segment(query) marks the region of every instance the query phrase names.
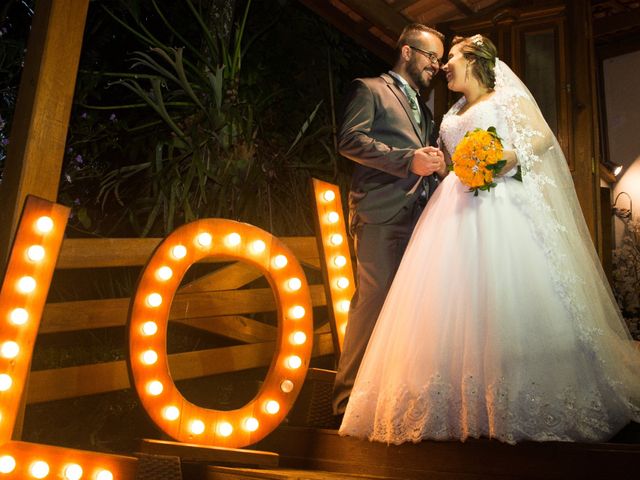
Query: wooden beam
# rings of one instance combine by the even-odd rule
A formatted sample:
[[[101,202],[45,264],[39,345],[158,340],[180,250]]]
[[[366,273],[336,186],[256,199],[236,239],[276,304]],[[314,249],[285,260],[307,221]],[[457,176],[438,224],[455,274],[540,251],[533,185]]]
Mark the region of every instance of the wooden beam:
[[[476,12],[476,10],[472,7],[464,0],[447,0],[452,4],[462,13],[468,16],[473,16]]]
[[[38,0],[29,39],[10,138],[10,142],[4,170],[4,178],[0,188],[0,271],[4,268],[17,224],[26,196],[30,194],[52,201],[56,201],[79,60],[89,0]]]
[[[395,0],[390,6],[392,9],[399,13],[406,8],[416,3],[416,0]]]
[[[593,20],[593,33],[596,38],[617,33],[622,31],[640,27],[640,9],[636,9],[629,11],[616,14]]]
[[[265,467],[277,467],[279,460],[278,454],[264,451],[250,450],[208,446],[151,439],[143,439],[140,443],[140,452],[155,455],[175,456],[179,458],[181,462],[200,462],[219,465],[221,464],[254,465]]]
[[[243,316],[237,315],[231,316],[217,316],[181,319],[176,320],[176,322],[232,339],[241,341],[247,343],[255,343],[275,340],[277,335],[277,328]],[[316,329],[316,333],[325,333],[324,331],[320,332]]]
[[[64,240],[56,268],[63,269],[101,268],[108,267],[139,266],[146,264],[154,250],[162,239],[158,238],[97,238],[93,239],[68,239]],[[307,237],[279,237],[279,240],[292,250],[297,259],[302,263],[316,268],[320,267],[315,237],[309,236]],[[230,258],[216,257],[203,260],[205,262],[217,263],[235,260]]]
[[[181,294],[176,295],[173,301],[169,319],[179,321],[190,318],[211,316],[240,315],[263,312],[275,311],[276,306],[272,290],[268,288]],[[46,304],[39,333],[49,333],[121,326],[125,325],[128,313],[130,298],[119,298],[117,299],[91,300]],[[313,306],[322,306],[327,304],[323,285],[311,285],[310,290]]]
[[[328,0],[300,0],[301,3],[326,20],[343,33],[350,37],[363,47],[386,62],[390,65],[394,63],[395,57],[394,47],[384,42],[370,32],[371,25],[367,26],[354,20],[335,7]]]
[[[261,277],[263,274],[258,268],[246,263],[238,262],[233,264],[223,267],[209,274],[203,276],[180,288],[179,293],[191,293],[207,291],[231,290],[240,288],[253,281]]]
[[[103,363],[31,372],[26,403],[31,404],[127,389],[130,385],[125,361],[117,361]],[[169,355],[169,360],[171,375],[176,381],[267,366],[271,363],[275,349],[275,341],[253,344],[219,348]],[[334,350],[330,333],[314,336],[313,357],[331,354]]]
[[[342,0],[340,1],[353,10],[359,15],[366,19],[376,27],[383,31],[395,41],[400,35],[405,26],[411,22],[405,17],[390,6],[383,0]]]

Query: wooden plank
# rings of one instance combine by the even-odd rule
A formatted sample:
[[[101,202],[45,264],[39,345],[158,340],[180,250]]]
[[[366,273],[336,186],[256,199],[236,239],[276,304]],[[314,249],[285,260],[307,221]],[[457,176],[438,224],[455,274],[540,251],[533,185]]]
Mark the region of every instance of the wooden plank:
[[[102,393],[129,388],[130,384],[125,361],[116,361],[103,363],[31,372],[27,396],[27,404],[37,403]],[[266,366],[270,364],[275,348],[275,341],[253,344],[219,348],[169,355],[169,362],[172,376],[175,381]],[[314,336],[313,357],[331,354],[333,350],[331,334]]]
[[[168,320],[181,320],[215,315],[222,316],[275,311],[276,307],[272,290],[269,288],[183,294],[176,294]],[[49,333],[107,327],[122,326],[126,323],[130,301],[127,297],[118,299],[92,300],[52,303],[45,306],[39,333]],[[323,306],[327,304],[323,285],[311,285],[310,290],[313,306]]]
[[[243,316],[237,315],[231,316],[219,316],[182,319],[175,320],[176,322],[232,339],[241,341],[247,343],[255,343],[275,340],[277,333],[277,328]],[[325,332],[320,332],[316,331],[316,333],[327,333]]]
[[[191,293],[209,291],[231,290],[240,288],[262,276],[262,272],[257,268],[247,263],[239,262],[223,267],[209,274],[203,276],[180,288],[180,293]]]
[[[39,0],[37,4],[29,38],[12,128],[10,135],[11,140],[4,168],[4,179],[0,187],[0,270],[4,269],[12,240],[26,196],[30,194],[52,201],[56,201],[74,89],[89,0]]]
[[[383,31],[395,41],[400,35],[405,26],[411,22],[408,19],[391,7],[383,0],[340,0],[342,2],[361,16],[369,21],[376,27]]]
[[[279,455],[272,452],[253,450],[206,446],[184,443],[150,439],[143,439],[140,443],[141,452],[150,454],[178,456],[182,462],[202,462],[220,464],[253,465],[267,467],[278,467]]]
[[[326,0],[300,0],[301,3],[326,20],[343,33],[355,40],[356,42],[389,64],[393,64],[395,57],[394,46],[386,44],[369,31],[370,25],[365,25],[354,20],[342,12]]]
[[[96,238],[94,239],[68,239],[64,241],[57,265],[57,269],[72,269],[135,266],[145,265],[153,252],[162,239],[158,238]],[[316,268],[320,268],[317,250],[314,237],[282,237],[278,239],[292,250],[297,259],[303,263]],[[210,257],[202,262],[217,263],[234,260],[226,257]]]
[[[524,442],[514,446],[494,440],[482,439],[468,439],[464,442],[456,441],[423,441],[415,444],[410,442],[400,445],[388,445],[384,443],[339,436],[337,430],[330,430],[281,426],[263,440],[255,444],[256,448],[280,453],[280,467],[302,468],[374,476],[387,476],[395,479],[424,480],[546,479],[550,480],[589,479],[638,479],[637,461],[640,451],[640,445],[612,443],[596,444],[583,444],[571,442]]]

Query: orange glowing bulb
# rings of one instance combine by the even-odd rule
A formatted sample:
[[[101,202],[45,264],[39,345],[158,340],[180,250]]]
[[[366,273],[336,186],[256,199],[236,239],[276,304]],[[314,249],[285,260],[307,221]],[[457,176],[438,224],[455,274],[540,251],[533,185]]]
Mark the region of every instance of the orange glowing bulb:
[[[95,478],[97,479],[95,480],[113,480],[113,473],[108,470],[100,470],[97,474]]]
[[[148,306],[153,307],[159,307],[162,303],[163,300],[161,295],[157,293],[153,293],[149,294],[146,299],[146,302]]]
[[[45,256],[45,251],[43,247],[39,245],[31,245],[27,250],[27,257],[33,262],[39,262],[43,260]]]
[[[238,233],[234,232],[230,234],[228,234],[225,238],[225,244],[229,247],[234,247],[238,246],[241,242],[241,237]]]
[[[19,347],[17,343],[13,341],[5,341],[0,348],[0,355],[6,359],[10,359],[14,358],[18,355],[19,351]]]
[[[273,258],[272,262],[274,267],[278,269],[284,268],[287,264],[288,260],[286,256],[280,254]]]
[[[12,385],[13,381],[11,377],[7,374],[0,374],[0,391],[6,391],[10,389]]]
[[[270,400],[266,402],[265,407],[265,411],[268,413],[273,415],[278,413],[280,409],[280,405],[277,401],[273,400]]]
[[[226,422],[221,422],[217,425],[216,430],[219,435],[223,437],[227,437],[231,435],[233,432],[233,427],[230,423]]]
[[[257,254],[263,253],[266,249],[266,243],[261,240],[257,240],[251,243],[250,249],[252,253]]]
[[[342,244],[344,240],[342,235],[338,234],[332,234],[329,238],[329,240],[330,244],[334,246],[338,246]]]
[[[341,277],[337,279],[336,284],[339,289],[345,289],[349,287],[350,283],[349,279],[345,277]]]
[[[50,468],[48,464],[44,461],[34,461],[30,466],[29,469],[30,474],[35,478],[40,479],[45,478],[49,473]]]
[[[38,218],[36,222],[36,228],[39,233],[44,234],[51,232],[53,228],[54,224],[52,218],[47,216],[43,216]]]
[[[185,246],[181,245],[175,245],[171,250],[171,254],[173,258],[179,260],[183,258],[187,255],[187,250]]]
[[[335,200],[336,196],[334,191],[330,190],[326,190],[322,193],[322,197],[325,202],[330,202],[334,200]]]
[[[16,462],[14,458],[10,455],[4,455],[0,457],[0,473],[6,474],[10,473],[14,470],[16,466]]]
[[[346,256],[338,255],[334,257],[333,262],[335,266],[340,267],[340,268],[345,266],[347,262]]]
[[[170,421],[173,421],[179,418],[180,414],[180,410],[175,406],[168,406],[163,410],[163,414],[164,418]]]
[[[305,333],[301,331],[296,331],[291,334],[289,338],[290,338],[290,342],[295,345],[301,345],[305,343],[307,338]]]
[[[161,266],[156,272],[156,278],[161,281],[167,281],[172,278],[173,274],[173,271],[170,267],[166,266]]]
[[[141,330],[144,335],[149,336],[153,335],[158,332],[158,327],[156,323],[152,321],[147,321],[142,325]]]
[[[249,417],[244,420],[243,424],[243,428],[247,431],[252,432],[256,431],[259,427],[259,422],[256,418],[252,417]]]
[[[28,311],[23,308],[17,308],[12,310],[9,316],[9,321],[15,325],[21,325],[25,324],[28,320],[29,316]]]
[[[36,282],[34,278],[29,276],[25,276],[18,279],[17,287],[20,292],[25,294],[30,293],[34,291],[36,287]]]
[[[146,387],[147,392],[152,396],[156,396],[160,395],[163,391],[163,384],[159,381],[155,380],[148,383]]]
[[[289,393],[293,390],[294,386],[294,383],[290,380],[287,379],[282,382],[280,386],[281,390],[285,393]]]
[[[334,224],[338,222],[340,218],[339,214],[336,212],[332,211],[327,214],[327,221],[332,224]]]
[[[81,466],[77,464],[70,464],[65,467],[64,472],[64,478],[67,480],[80,480],[83,474],[83,470]]]
[[[193,420],[190,424],[189,428],[192,434],[199,435],[203,433],[205,429],[205,427],[204,423],[200,420]]]
[[[207,232],[203,232],[198,235],[196,239],[197,243],[202,247],[207,248],[205,247],[210,247],[212,243],[212,236],[211,234]]]
[[[291,355],[293,356],[288,357],[286,361],[288,368],[293,369],[298,369],[302,364],[302,360],[299,356],[295,355]]]
[[[304,308],[304,307],[298,305],[293,307],[289,310],[289,314],[290,318],[295,319],[300,319],[304,317],[306,312]]]
[[[296,277],[292,277],[294,278],[290,278],[287,282],[287,286],[288,290],[293,291],[297,291],[301,288],[302,284],[301,280]]]
[[[144,352],[143,351],[141,358],[142,362],[147,365],[152,365],[156,363],[158,359],[158,354],[153,350],[148,350]]]

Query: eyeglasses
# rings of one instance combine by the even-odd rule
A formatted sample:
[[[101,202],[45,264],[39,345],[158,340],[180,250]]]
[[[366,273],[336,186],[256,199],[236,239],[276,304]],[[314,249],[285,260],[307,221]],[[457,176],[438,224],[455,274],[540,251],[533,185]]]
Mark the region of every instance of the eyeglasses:
[[[420,48],[410,45],[408,45],[410,48],[419,52],[425,56],[432,64],[438,65],[440,64],[440,60],[435,52],[424,50]]]

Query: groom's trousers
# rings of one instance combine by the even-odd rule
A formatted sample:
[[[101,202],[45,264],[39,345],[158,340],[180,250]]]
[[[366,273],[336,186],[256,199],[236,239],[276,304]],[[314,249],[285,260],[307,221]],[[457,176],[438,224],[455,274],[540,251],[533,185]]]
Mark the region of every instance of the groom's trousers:
[[[402,210],[389,222],[381,225],[371,224],[357,225],[354,230],[354,244],[357,261],[356,290],[351,301],[347,327],[333,391],[333,410],[336,415],[344,413],[348,399],[355,381],[356,375],[383,304],[422,208],[418,201]]]

